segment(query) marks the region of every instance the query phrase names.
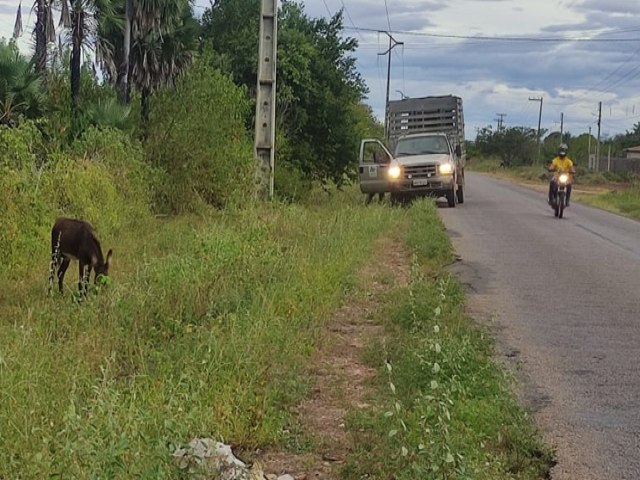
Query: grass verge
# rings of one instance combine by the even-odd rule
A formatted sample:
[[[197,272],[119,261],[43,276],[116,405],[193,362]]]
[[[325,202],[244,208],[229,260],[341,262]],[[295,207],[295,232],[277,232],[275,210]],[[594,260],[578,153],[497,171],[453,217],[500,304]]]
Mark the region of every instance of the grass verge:
[[[37,254],[20,259],[27,268],[0,280],[0,479],[79,478],[178,478],[170,457],[175,445],[199,437],[211,437],[244,449],[289,442],[295,427],[288,412],[304,395],[308,386],[302,372],[326,319],[352,285],[354,272],[368,259],[376,237],[395,230],[407,214],[381,206],[362,207],[360,196],[341,194],[319,206],[278,206],[161,220],[141,219],[137,226],[116,236],[101,233],[102,246],[115,249],[111,284],[81,304],[73,302],[77,267],[69,268],[66,296],[46,297],[48,241],[33,239]]]
[[[541,479],[547,477],[552,460],[551,452],[545,448],[526,411],[519,406],[512,391],[513,380],[492,361],[492,344],[488,333],[465,317],[463,310],[464,295],[461,286],[444,268],[451,258],[451,247],[432,202],[421,202],[410,210],[410,229],[408,243],[414,253],[409,287],[391,292],[387,301],[388,307],[379,317],[388,331],[387,344],[374,344],[368,348],[367,361],[378,370],[374,397],[371,402],[379,408],[351,411],[347,425],[355,440],[355,447],[343,471],[344,478],[407,479]]]
[[[633,218],[640,219],[640,188],[638,185],[625,190],[614,190],[597,195],[579,195],[575,198],[582,202],[601,209]]]

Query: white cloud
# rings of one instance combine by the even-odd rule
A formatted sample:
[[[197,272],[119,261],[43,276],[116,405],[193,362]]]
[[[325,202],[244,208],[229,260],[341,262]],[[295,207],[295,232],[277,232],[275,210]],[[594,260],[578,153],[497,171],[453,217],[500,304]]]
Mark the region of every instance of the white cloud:
[[[392,30],[409,30],[431,34],[474,36],[527,37],[634,38],[632,42],[536,42],[445,39],[426,36],[394,34],[395,39],[405,42],[404,53],[398,46],[392,58],[391,99],[401,98],[398,90],[411,97],[454,93],[463,97],[468,137],[474,138],[476,128],[493,123],[497,113],[507,113],[506,124],[537,127],[539,103],[529,101],[530,96],[543,96],[543,128],[559,129],[560,115],[564,113],[565,129],[577,134],[587,131],[589,126],[596,128],[598,102],[603,102],[603,129],[612,135],[630,128],[640,120],[640,97],[636,94],[640,80],[640,30],[634,22],[640,3],[625,0],[462,0],[444,2],[387,0]],[[376,55],[386,50],[386,37],[366,36],[364,41],[352,30],[348,30],[362,44],[357,53],[358,60],[371,91],[368,99],[379,117],[383,117],[386,74],[386,61]],[[388,29],[383,0],[316,0],[306,8],[311,16],[328,16],[327,7],[333,14],[345,5],[357,26],[384,30]],[[368,9],[377,15],[354,15]],[[345,18],[345,26],[352,27],[351,19]],[[415,26],[418,21],[424,21],[423,26]]]

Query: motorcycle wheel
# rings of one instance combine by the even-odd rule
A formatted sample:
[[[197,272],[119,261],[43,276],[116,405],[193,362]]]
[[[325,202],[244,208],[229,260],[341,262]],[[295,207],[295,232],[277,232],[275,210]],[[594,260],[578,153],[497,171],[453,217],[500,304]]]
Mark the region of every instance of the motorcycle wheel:
[[[565,196],[564,192],[559,194],[558,203],[558,218],[562,219],[565,205]]]

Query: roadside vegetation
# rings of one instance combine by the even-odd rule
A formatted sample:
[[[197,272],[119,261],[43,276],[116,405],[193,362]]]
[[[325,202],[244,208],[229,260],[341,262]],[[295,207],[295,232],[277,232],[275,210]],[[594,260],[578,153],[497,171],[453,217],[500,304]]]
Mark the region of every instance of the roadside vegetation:
[[[455,478],[492,479],[545,479],[553,462],[551,452],[543,446],[530,418],[513,397],[513,380],[493,362],[491,333],[468,319],[464,313],[464,294],[461,286],[445,267],[453,260],[450,243],[439,220],[433,202],[424,202],[413,207],[407,240],[413,255],[409,286],[389,292],[386,307],[376,318],[385,328],[388,340],[370,345],[367,360],[378,372],[372,400],[378,407],[374,410],[353,409],[347,425],[355,439],[356,447],[343,471],[346,479],[374,478],[381,479],[451,479]]]
[[[366,88],[354,65],[355,39],[343,38],[341,13],[330,19],[311,19],[296,2],[282,1],[280,20],[276,199],[267,205],[255,202],[252,140],[259,0],[220,0],[196,20],[187,1],[135,2],[127,17],[124,0],[65,3],[59,31],[69,41],[53,49],[51,3],[37,1],[34,57],[19,52],[14,42],[0,41],[0,420],[0,478],[180,478],[170,458],[175,447],[196,437],[210,437],[246,451],[267,447],[289,448],[302,443],[294,409],[312,387],[303,373],[329,314],[348,298],[355,272],[369,260],[377,238],[418,225],[407,238],[416,255],[411,287],[388,299],[390,370],[379,356],[370,360],[397,389],[391,397],[386,382],[375,397],[385,408],[397,394],[402,416],[377,415],[350,419],[349,424],[385,431],[384,442],[371,444],[371,452],[388,453],[404,479],[417,472],[430,479],[476,471],[528,479],[543,471],[547,459],[526,416],[513,400],[507,379],[491,361],[489,336],[463,318],[461,288],[441,269],[452,254],[432,202],[408,209],[393,209],[384,204],[366,207],[353,186],[359,138],[376,135],[382,130],[365,101]],[[75,275],[68,273],[64,296],[47,296],[51,225],[61,215],[85,219],[95,226],[104,249],[114,248],[110,282],[92,287],[86,301],[77,301]],[[397,478],[357,449],[344,474],[348,479],[361,469]],[[102,75],[81,61],[83,48],[94,48]],[[398,434],[387,435],[393,421]]]

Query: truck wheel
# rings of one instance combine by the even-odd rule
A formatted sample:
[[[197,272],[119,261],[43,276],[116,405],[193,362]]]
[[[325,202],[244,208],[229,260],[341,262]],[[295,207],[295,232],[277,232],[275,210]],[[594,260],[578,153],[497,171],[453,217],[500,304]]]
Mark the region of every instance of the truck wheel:
[[[463,186],[461,185],[458,186],[457,195],[457,199],[459,204],[463,204],[464,202],[464,193]]]
[[[455,185],[450,191],[446,193],[446,197],[448,202],[448,206],[453,209],[456,205],[456,196]]]

